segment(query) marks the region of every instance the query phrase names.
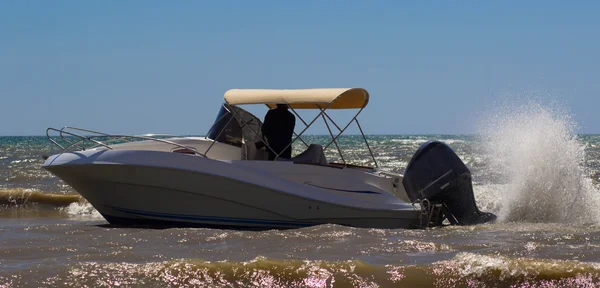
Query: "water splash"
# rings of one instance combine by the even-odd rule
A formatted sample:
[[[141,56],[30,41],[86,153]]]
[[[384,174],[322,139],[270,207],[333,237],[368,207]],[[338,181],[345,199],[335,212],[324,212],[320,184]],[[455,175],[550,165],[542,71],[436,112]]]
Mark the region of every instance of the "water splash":
[[[88,218],[103,219],[103,217],[90,203],[86,202],[74,202],[67,206],[61,208],[61,210],[67,213],[70,217],[79,218]]]
[[[493,198],[498,204],[500,221],[550,222],[557,223],[597,223],[600,219],[597,209],[599,202],[599,192],[593,185],[585,170],[585,145],[579,142],[575,132],[577,125],[566,110],[531,100],[517,104],[504,103],[485,117],[481,124],[482,145],[488,168],[495,177],[495,182],[501,182],[500,189],[495,189]]]

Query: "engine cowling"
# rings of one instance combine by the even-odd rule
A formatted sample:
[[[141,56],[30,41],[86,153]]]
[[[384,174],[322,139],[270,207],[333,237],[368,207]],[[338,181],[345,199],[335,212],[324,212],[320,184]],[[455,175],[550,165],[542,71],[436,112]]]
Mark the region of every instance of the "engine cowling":
[[[442,204],[444,217],[448,219],[452,224],[463,225],[469,225],[485,223],[497,219],[495,214],[479,211],[475,201],[470,171],[462,161],[449,146],[439,141],[428,141],[421,146],[412,157],[406,169],[403,180],[403,185],[411,202],[418,202],[426,199],[432,204]]]

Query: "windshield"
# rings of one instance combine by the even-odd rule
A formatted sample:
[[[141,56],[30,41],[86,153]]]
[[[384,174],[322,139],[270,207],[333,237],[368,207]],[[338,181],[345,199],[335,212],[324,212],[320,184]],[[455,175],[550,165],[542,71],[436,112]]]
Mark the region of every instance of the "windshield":
[[[241,147],[242,143],[257,142],[261,140],[261,130],[262,122],[256,117],[243,109],[226,104],[223,104],[212,127],[207,136],[207,138],[223,143],[239,147]]]

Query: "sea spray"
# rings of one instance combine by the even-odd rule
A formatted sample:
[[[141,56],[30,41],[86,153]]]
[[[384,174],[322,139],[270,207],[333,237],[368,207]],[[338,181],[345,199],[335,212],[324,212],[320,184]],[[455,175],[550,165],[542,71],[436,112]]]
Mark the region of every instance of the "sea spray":
[[[92,218],[103,219],[102,215],[88,202],[74,202],[67,206],[59,208],[63,211],[67,213],[70,217],[81,218]]]
[[[498,204],[500,221],[552,222],[561,223],[598,223],[600,218],[598,214],[599,192],[593,185],[591,178],[587,176],[584,165],[585,157],[585,145],[578,141],[575,131],[577,127],[566,110],[546,105],[538,101],[527,101],[520,104],[505,103],[489,113],[481,123],[480,130],[483,152],[486,158],[487,166],[496,177],[494,182],[503,184],[494,189],[493,197]]]

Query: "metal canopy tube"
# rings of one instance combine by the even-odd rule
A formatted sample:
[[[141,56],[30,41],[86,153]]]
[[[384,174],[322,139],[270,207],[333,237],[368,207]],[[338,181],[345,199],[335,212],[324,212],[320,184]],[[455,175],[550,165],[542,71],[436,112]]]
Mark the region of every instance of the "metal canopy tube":
[[[298,134],[294,132],[293,134],[300,139],[300,140],[306,147],[310,147],[309,146]]]
[[[295,115],[302,121],[305,126],[308,126],[306,122],[304,120],[294,109],[290,107],[290,108]],[[297,133],[293,132],[295,136],[299,138],[306,147],[310,147],[309,146],[301,137],[299,137]],[[267,106],[268,108],[268,105]]]
[[[225,129],[229,124],[234,117],[231,117],[225,125],[223,129],[217,134],[216,138],[218,139],[219,137]],[[217,141],[216,139],[211,139],[214,141],[211,144],[204,153],[204,156],[206,157],[208,156],[206,156],[209,151]]]
[[[284,151],[294,143],[309,127],[322,115],[327,108],[326,108],[320,112],[303,130],[299,133],[297,137],[293,139],[291,143],[286,146],[282,151]],[[281,153],[280,154],[276,154],[276,156],[274,159],[274,161],[278,158]],[[328,107],[332,104],[330,103],[327,107]]]
[[[333,140],[336,147],[344,165],[346,165],[346,163],[343,156],[342,152],[338,145],[337,140],[336,142],[335,139]],[[324,115],[323,114],[321,115],[331,136],[333,138],[334,138],[333,134],[327,121]]]
[[[265,146],[275,154],[278,154],[268,145],[267,141],[265,141],[264,137],[254,130],[249,124],[249,123],[244,120],[243,117],[239,116],[235,110],[236,109],[231,109],[231,110],[235,117],[240,119],[240,120],[244,122],[244,125],[248,127],[254,134],[260,138]],[[300,139],[308,148],[308,144],[305,143],[303,139],[300,138]],[[295,133],[294,131],[294,135],[298,135]]]
[[[307,124],[302,117],[298,114],[297,113],[294,109],[290,107],[290,108],[295,115],[302,121],[305,126],[307,126]],[[296,132],[293,132],[294,135],[299,138],[306,147],[310,146],[301,138],[299,136]],[[267,104],[266,106],[270,109],[271,109]]]
[[[216,120],[211,126],[205,136],[205,139],[207,139],[207,137],[210,133],[216,124],[220,122],[227,114],[224,114]],[[228,108],[226,107],[224,103],[222,106],[226,109]]]
[[[355,118],[354,120],[356,123],[359,129],[367,147],[373,160],[375,164],[375,167],[378,167],[378,164],[371,149],[360,125],[358,120]]]
[[[357,116],[359,115],[364,108],[361,108],[348,124],[344,127],[336,137],[330,142],[326,146],[323,150],[325,150],[346,130]]]
[[[331,119],[329,115],[325,113],[324,115],[327,116],[328,119],[335,125],[338,130],[339,131],[343,130],[337,125],[333,119]]]
[[[270,147],[263,137],[265,135],[261,135],[257,132],[240,116],[239,116],[235,110],[236,109],[231,109],[234,115],[234,117],[238,118],[242,121],[243,121],[246,126],[257,136],[260,138],[265,146],[266,147],[274,153],[276,154],[274,150]],[[218,139],[218,136],[217,137]]]
[[[295,115],[303,122],[305,126],[309,126],[308,125],[304,120],[295,110],[296,109],[294,109],[290,107],[290,108]]]

